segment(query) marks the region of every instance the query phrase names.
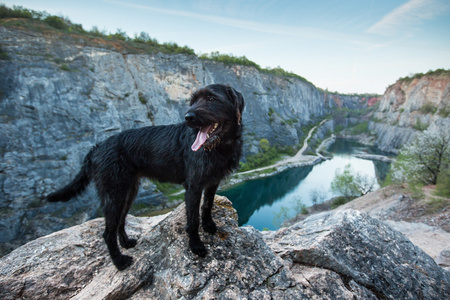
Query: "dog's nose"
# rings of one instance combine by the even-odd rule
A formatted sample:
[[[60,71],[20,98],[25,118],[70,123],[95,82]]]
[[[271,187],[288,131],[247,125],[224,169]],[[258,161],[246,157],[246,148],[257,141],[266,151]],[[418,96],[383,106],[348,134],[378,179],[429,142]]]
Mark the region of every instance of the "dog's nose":
[[[195,113],[193,112],[187,112],[185,115],[185,121],[189,123],[190,122],[194,122],[195,120]]]

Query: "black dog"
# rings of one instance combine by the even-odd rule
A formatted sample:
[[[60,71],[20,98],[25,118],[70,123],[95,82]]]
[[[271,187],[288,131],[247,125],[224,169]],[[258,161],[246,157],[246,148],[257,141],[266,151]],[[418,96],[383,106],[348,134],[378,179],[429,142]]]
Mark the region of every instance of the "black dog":
[[[214,196],[220,181],[238,166],[242,148],[242,131],[241,118],[244,106],[244,99],[240,93],[226,85],[214,84],[199,90],[193,94],[190,103],[191,107],[185,115],[185,122],[166,126],[152,126],[124,131],[93,147],[86,156],[81,170],[70,184],[47,197],[49,202],[67,201],[82,192],[90,181],[94,182],[103,207],[105,219],[105,230],[103,235],[111,257],[116,267],[121,271],[132,264],[132,257],[121,254],[117,241],[118,233],[120,245],[125,248],[135,247],[137,241],[128,237],[125,231],[125,218],[137,194],[140,177],[147,177],[161,181],[183,184],[186,190],[185,196],[187,219],[187,231],[189,238],[189,245],[192,252],[202,257],[206,255],[207,251],[199,236],[199,210],[202,193],[204,189],[204,201],[202,207],[202,227],[208,233],[215,234],[217,229],[211,215]]]

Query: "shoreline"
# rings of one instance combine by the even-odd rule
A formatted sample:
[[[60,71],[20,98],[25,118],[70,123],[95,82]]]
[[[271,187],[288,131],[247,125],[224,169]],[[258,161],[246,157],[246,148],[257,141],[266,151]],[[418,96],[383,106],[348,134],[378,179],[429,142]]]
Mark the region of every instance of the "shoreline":
[[[322,141],[315,150],[315,155],[303,155],[303,153],[309,146],[308,142],[312,137],[313,132],[324,123],[328,120],[324,119],[316,126],[309,131],[308,135],[303,144],[302,148],[292,157],[286,157],[271,165],[258,168],[242,172],[233,173],[226,179],[222,183],[219,187],[218,191],[230,188],[243,182],[263,178],[274,176],[282,172],[291,168],[314,166],[331,158],[321,155],[339,138],[353,140],[367,146],[374,146],[373,142],[369,142],[368,136],[362,135],[350,136],[345,134],[337,136],[334,134]],[[355,155],[360,158],[375,161],[393,162],[393,159],[389,157],[381,155]],[[165,204],[165,208],[175,208],[183,201],[171,201]],[[171,194],[168,196],[174,196],[183,194],[186,190],[182,189],[177,192]]]

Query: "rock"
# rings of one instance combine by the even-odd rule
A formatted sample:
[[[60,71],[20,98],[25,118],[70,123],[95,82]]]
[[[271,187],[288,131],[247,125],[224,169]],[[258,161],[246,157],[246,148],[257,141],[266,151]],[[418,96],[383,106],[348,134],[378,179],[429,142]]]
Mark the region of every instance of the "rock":
[[[450,124],[450,119],[448,116],[448,106],[450,99],[450,77],[447,73],[441,74],[435,74],[429,73],[410,80],[403,80],[401,79],[386,89],[385,94],[381,97],[378,109],[374,114],[372,119],[369,123],[369,130],[377,136],[376,144],[379,149],[390,152],[397,153],[400,148],[407,143],[413,140],[418,133],[428,127],[434,128],[438,127],[449,128]]]
[[[384,222],[392,228],[402,233],[413,243],[435,260],[438,265],[447,270],[450,271],[450,262],[449,257],[446,258],[445,253],[449,253],[450,247],[450,233],[438,227],[429,225],[422,223],[414,223],[403,221],[384,220]]]
[[[0,299],[7,299],[126,299],[356,299],[445,299],[449,297],[450,275],[435,264],[433,260],[396,231],[364,214],[353,211],[320,214],[311,217],[290,227],[262,234],[252,227],[238,227],[236,212],[225,197],[216,196],[212,213],[220,231],[214,236],[199,231],[209,251],[205,258],[199,258],[190,252],[184,227],[186,223],[184,204],[168,215],[152,218],[138,218],[129,216],[127,228],[131,235],[139,237],[138,245],[133,249],[123,251],[134,257],[134,264],[124,272],[117,271],[111,262],[102,238],[103,220],[97,219],[45,236],[20,247],[0,260]]]
[[[393,161],[393,159],[389,157],[381,155],[367,154],[357,154],[353,156],[363,159],[370,160],[382,161],[383,162],[392,163]]]
[[[409,241],[406,237],[379,221],[357,211],[344,210],[335,212],[327,212],[311,216],[303,221],[285,229],[265,235],[265,240],[274,250],[281,257],[295,270],[296,265],[305,266],[312,266],[332,271],[342,280],[348,289],[363,292],[373,298],[390,299],[447,299],[450,295],[450,273],[437,266],[433,259]],[[366,299],[360,294],[356,296]]]
[[[450,271],[450,249],[446,249],[442,251],[441,251],[435,259],[438,264],[447,270]]]
[[[0,255],[5,244],[17,245],[74,224],[74,219],[83,221],[97,217],[99,203],[93,190],[62,206],[45,203],[41,199],[56,189],[66,185],[78,171],[83,158],[92,146],[123,130],[151,125],[163,125],[183,121],[189,98],[194,90],[212,83],[229,83],[243,94],[246,104],[243,116],[245,127],[245,154],[259,152],[259,141],[265,137],[271,144],[296,145],[302,136],[301,127],[327,114],[336,107],[365,107],[366,101],[360,97],[325,93],[306,81],[294,78],[277,77],[260,71],[252,67],[230,66],[212,61],[202,60],[195,56],[158,54],[147,55],[133,54],[124,55],[116,51],[77,44],[78,39],[66,38],[62,35],[46,35],[0,26],[1,50],[8,54],[9,60],[0,60],[0,212],[8,222],[0,222]],[[153,191],[145,192],[141,189],[136,202],[163,202],[163,198],[152,199],[148,197]]]

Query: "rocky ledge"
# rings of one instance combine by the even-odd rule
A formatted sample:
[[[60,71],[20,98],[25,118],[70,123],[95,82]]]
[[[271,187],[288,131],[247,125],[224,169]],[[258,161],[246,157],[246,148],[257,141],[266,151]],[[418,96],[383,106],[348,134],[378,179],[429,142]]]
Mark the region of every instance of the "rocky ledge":
[[[201,236],[210,251],[205,258],[198,258],[188,250],[187,237],[184,230],[185,219],[184,204],[168,215],[154,218],[138,218],[129,216],[127,227],[131,235],[140,237],[136,248],[125,251],[134,257],[134,264],[127,270],[120,272],[112,265],[102,238],[103,219],[95,219],[32,241],[0,259],[0,299],[7,299],[180,299],[416,299],[450,299],[450,273],[438,266],[431,258],[402,235],[381,222],[362,213],[353,210],[324,213],[312,216],[290,227],[273,232],[260,233],[252,227],[238,227],[237,215],[228,199],[216,196],[213,214],[220,231],[215,237],[201,232]]]

